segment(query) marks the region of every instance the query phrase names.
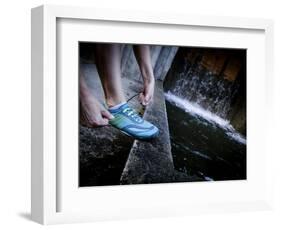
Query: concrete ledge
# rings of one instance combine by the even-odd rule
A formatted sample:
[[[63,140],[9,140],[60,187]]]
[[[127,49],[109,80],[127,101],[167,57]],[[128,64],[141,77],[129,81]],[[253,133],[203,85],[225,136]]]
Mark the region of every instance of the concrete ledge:
[[[130,152],[130,153],[120,180],[120,184],[132,184],[155,183],[165,183],[174,181],[174,168],[171,150],[169,130],[166,110],[165,99],[164,97],[162,81],[156,81],[154,97],[153,103],[148,106],[144,114],[144,118],[159,127],[160,133],[158,137],[150,141],[143,141],[135,140]]]
[[[134,139],[109,126],[98,128],[89,128],[80,126],[80,139],[79,143],[80,147],[79,156],[79,181],[80,186],[112,185],[119,184],[120,176],[122,172],[132,145],[133,145]]]

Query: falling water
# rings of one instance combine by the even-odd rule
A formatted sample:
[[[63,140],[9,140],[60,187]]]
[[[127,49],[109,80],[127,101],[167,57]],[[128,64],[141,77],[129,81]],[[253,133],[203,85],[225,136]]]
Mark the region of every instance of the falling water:
[[[229,115],[234,101],[238,93],[240,84],[236,81],[229,81],[220,76],[214,74],[202,66],[200,61],[196,61],[192,65],[188,60],[184,59],[177,71],[173,73],[173,77],[168,80],[168,88],[166,85],[166,99],[188,112],[197,116],[200,116],[206,119],[210,122],[216,123],[226,130],[227,135],[239,142],[246,144],[246,140],[245,137],[234,129],[229,120]]]
[[[178,107],[189,113],[194,116],[198,116],[203,118],[209,122],[217,125],[224,129],[227,135],[231,138],[243,144],[246,144],[246,140],[245,137],[235,130],[232,126],[229,121],[224,119],[213,113],[203,108],[198,104],[197,103],[193,103],[189,101],[176,96],[169,91],[165,94],[166,101],[167,100],[174,104]]]
[[[190,62],[185,58],[181,56],[173,66],[165,81],[165,95],[171,136],[172,150],[174,160],[175,168],[180,171],[189,175],[196,175],[206,180],[221,180],[242,179],[246,179],[246,137],[234,129],[230,121],[232,115],[235,102],[240,92],[240,81],[227,81],[221,73],[214,74],[201,65],[200,59]]]
[[[211,112],[217,115],[222,118],[227,118],[231,108],[231,104],[236,95],[238,91],[239,84],[235,82],[231,82],[215,75],[203,68],[200,64],[195,64],[191,65],[186,61],[183,71],[174,76],[172,84],[169,88],[170,93],[183,99],[197,104],[206,110]]]

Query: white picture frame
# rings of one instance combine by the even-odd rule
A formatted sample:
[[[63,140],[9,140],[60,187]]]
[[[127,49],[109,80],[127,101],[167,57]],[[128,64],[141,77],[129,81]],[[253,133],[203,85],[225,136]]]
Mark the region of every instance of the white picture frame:
[[[272,20],[206,16],[177,15],[155,12],[139,12],[60,6],[45,5],[32,9],[32,182],[31,195],[32,199],[31,210],[33,220],[42,224],[51,224],[114,219],[180,215],[196,213],[235,211],[268,209],[272,207],[272,189],[271,152],[267,142],[260,143],[261,138],[267,139],[270,128],[268,124],[272,107],[273,64],[273,25]],[[262,44],[261,56],[254,61],[255,51],[251,54],[253,58],[250,62],[249,75],[256,73],[259,77],[255,85],[249,83],[248,108],[250,114],[259,111],[254,96],[258,97],[267,108],[268,113],[261,111],[257,117],[246,117],[250,121],[247,127],[250,138],[250,144],[256,142],[257,146],[250,145],[249,153],[252,157],[254,152],[259,153],[256,158],[246,158],[248,159],[257,159],[249,162],[249,177],[248,181],[204,183],[184,183],[153,185],[119,186],[83,190],[84,197],[94,194],[99,196],[98,200],[88,201],[92,205],[85,206],[87,201],[68,195],[67,189],[62,193],[58,192],[62,184],[63,177],[58,178],[59,167],[57,135],[58,124],[57,119],[57,101],[58,87],[56,77],[58,73],[57,58],[58,47],[57,43],[58,23],[62,18],[72,22],[76,20],[104,22],[105,24],[114,26],[114,22],[119,22],[129,27],[147,25],[151,28],[162,28],[165,34],[165,28],[185,30],[192,28],[208,34],[210,30],[229,31],[235,30],[244,33],[256,33],[260,35],[254,48]],[[193,195],[200,196],[198,192],[206,192],[206,188],[210,194],[215,194],[218,189],[225,189],[226,193],[236,190],[238,195],[231,199],[225,196],[206,198],[201,201],[195,197],[194,202],[187,201],[180,203],[180,199],[188,192]],[[127,38],[122,37],[107,41],[127,42],[145,42],[145,38],[137,37],[130,34]],[[174,41],[172,36],[167,36],[165,41],[150,40],[150,44],[163,44],[178,45],[183,44],[180,39]],[[233,36],[233,42],[236,38],[235,47],[247,48],[247,44],[255,43],[248,38],[248,42],[239,41],[239,36]],[[224,43],[223,48],[232,45],[215,34],[214,37],[219,40],[210,41],[211,46]],[[254,126],[258,119],[266,119],[259,133],[255,132]],[[57,211],[59,200],[64,198],[68,208]],[[167,199],[163,205],[157,197],[163,198],[168,195],[181,198],[177,199]],[[132,197],[143,194],[139,202],[132,204]],[[260,73],[254,72],[254,62],[259,63]],[[111,32],[106,30],[103,36],[97,40],[105,39]],[[205,44],[199,41],[194,46],[201,46]],[[85,39],[90,33],[84,30]],[[149,201],[150,206],[146,206],[145,199]],[[256,174],[258,168],[261,168],[261,172]],[[71,86],[79,83],[72,81]],[[148,194],[153,194],[151,199]],[[71,186],[75,187],[74,181]],[[251,193],[256,190],[256,194]]]

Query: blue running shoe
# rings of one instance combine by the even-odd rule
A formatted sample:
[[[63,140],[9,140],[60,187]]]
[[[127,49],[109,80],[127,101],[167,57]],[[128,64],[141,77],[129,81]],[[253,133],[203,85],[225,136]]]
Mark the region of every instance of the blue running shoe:
[[[137,139],[143,140],[147,140],[156,137],[159,133],[159,129],[155,126],[149,122],[142,119],[134,109],[130,108],[128,104],[126,102],[123,106],[122,104],[118,109],[109,109],[109,112],[115,117],[109,121],[110,124],[124,133]]]

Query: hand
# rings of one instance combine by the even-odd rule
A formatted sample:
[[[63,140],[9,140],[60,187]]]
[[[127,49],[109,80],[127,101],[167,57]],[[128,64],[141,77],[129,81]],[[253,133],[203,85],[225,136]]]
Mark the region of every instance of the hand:
[[[147,105],[152,101],[154,93],[154,86],[155,84],[154,79],[149,82],[145,82],[144,84],[144,88],[142,93],[140,94],[139,99],[142,105],[146,106]]]
[[[114,118],[95,98],[91,95],[86,95],[88,96],[81,97],[80,100],[80,120],[81,124],[86,126],[89,127],[95,127],[108,125],[109,120]]]

